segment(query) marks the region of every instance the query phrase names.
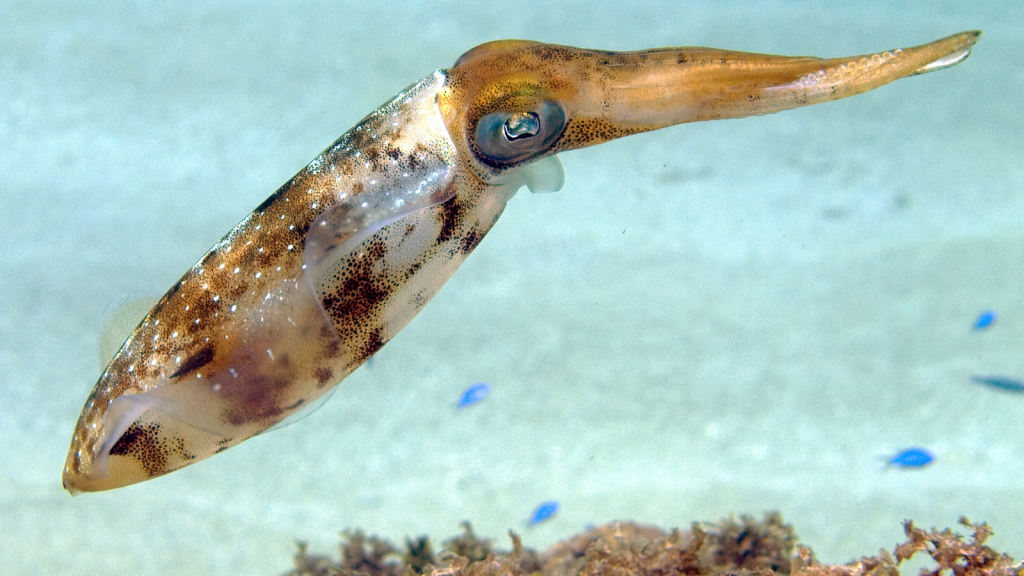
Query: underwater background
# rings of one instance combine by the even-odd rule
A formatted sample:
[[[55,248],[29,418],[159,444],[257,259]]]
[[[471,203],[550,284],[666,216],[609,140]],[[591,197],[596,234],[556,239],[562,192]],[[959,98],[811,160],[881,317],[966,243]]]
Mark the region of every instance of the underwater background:
[[[624,518],[671,528],[726,515],[778,510],[823,562],[844,562],[900,541],[904,518],[923,526],[953,526],[960,515],[994,526],[993,548],[1024,557],[1024,394],[971,382],[972,375],[1024,379],[1024,38],[1024,2],[1006,1],[501,2],[36,2],[5,0],[0,8],[0,532],[0,564],[5,574],[278,574],[289,569],[297,538],[317,552],[334,552],[340,530],[357,527],[387,537],[455,535],[463,519],[505,548],[510,527],[539,549],[592,525]],[[985,30],[970,59],[952,69],[908,79],[847,100],[762,117],[684,125],[563,154],[567,183],[557,194],[518,193],[490,234],[418,317],[307,418],[168,476],[115,491],[71,497],[61,489],[60,475],[76,417],[102,369],[97,343],[109,310],[127,298],[158,297],[235,224],[354,123],[411,83],[488,39],[519,38],[616,51],[691,44],[765,53],[838,57],[916,45],[971,28]],[[887,466],[887,458],[913,445],[928,449],[936,459],[922,469]],[[491,386],[486,399],[461,409],[455,406],[464,390],[479,381]],[[549,520],[528,526],[532,511],[546,500],[560,503]],[[986,309],[997,313],[990,327],[974,330],[975,318]]]

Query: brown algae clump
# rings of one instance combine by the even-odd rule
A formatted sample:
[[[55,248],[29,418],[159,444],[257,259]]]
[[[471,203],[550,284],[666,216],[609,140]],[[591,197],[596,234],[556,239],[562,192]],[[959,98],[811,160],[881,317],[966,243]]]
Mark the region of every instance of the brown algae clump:
[[[383,540],[354,532],[344,533],[340,561],[307,553],[306,545],[300,542],[294,569],[286,576],[534,576],[776,576],[900,576],[899,565],[921,551],[935,560],[934,569],[921,569],[921,576],[1024,576],[1024,567],[1005,554],[999,553],[984,544],[993,532],[987,524],[973,524],[963,517],[959,522],[972,532],[968,538],[949,530],[921,530],[908,520],[903,527],[909,540],[896,546],[892,553],[886,550],[841,566],[817,563],[810,549],[798,544],[794,530],[776,513],[768,513],[760,521],[751,516],[725,519],[715,524],[693,524],[688,531],[666,530],[630,522],[616,522],[602,525],[557,543],[542,554],[523,548],[519,536],[511,530],[512,551],[496,551],[489,540],[478,538],[467,521],[462,536],[446,541],[441,552],[434,555],[427,537],[406,541],[404,553]]]

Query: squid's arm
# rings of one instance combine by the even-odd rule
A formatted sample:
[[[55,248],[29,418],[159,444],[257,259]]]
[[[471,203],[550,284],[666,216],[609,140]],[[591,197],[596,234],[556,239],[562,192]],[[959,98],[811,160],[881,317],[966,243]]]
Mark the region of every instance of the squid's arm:
[[[485,180],[499,178],[504,170],[562,151],[585,147],[627,135],[689,122],[760,115],[835,100],[865,92],[901,78],[947,68],[965,60],[982,32],[968,31],[920,46],[858,56],[829,59],[767,55],[697,47],[665,48],[633,52],[609,52],[512,40],[487,43],[464,54],[450,71],[449,87],[438,96],[447,126],[457,143],[465,143],[479,175]]]

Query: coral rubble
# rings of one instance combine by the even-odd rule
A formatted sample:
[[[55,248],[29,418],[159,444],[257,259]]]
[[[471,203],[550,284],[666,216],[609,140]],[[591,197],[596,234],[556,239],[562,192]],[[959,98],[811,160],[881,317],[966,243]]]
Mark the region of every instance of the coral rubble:
[[[300,542],[294,569],[286,576],[430,576],[656,576],[900,576],[898,565],[921,551],[932,557],[935,567],[922,569],[920,576],[1024,576],[1024,566],[984,545],[992,532],[987,524],[973,524],[963,517],[960,523],[972,532],[968,539],[950,530],[922,530],[909,521],[903,527],[909,540],[896,546],[892,553],[882,549],[877,556],[866,557],[842,566],[817,563],[810,549],[796,544],[795,532],[777,513],[767,514],[761,521],[749,516],[702,525],[695,522],[688,531],[667,531],[626,521],[602,525],[556,544],[541,554],[522,547],[519,536],[511,530],[512,551],[495,551],[489,541],[475,536],[469,523],[464,523],[464,535],[444,543],[443,551],[435,555],[427,538],[407,540],[404,553],[385,541],[356,531],[344,533],[340,561],[307,553],[306,546]]]

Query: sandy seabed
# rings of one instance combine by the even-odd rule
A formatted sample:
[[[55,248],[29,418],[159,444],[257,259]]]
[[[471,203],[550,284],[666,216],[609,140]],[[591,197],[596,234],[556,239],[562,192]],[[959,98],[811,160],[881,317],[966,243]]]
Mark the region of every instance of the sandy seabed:
[[[901,522],[952,528],[961,514],[994,527],[993,548],[1024,557],[1024,396],[972,384],[972,374],[1024,377],[1024,317],[1024,71],[1024,6],[1018,2],[878,2],[741,2],[719,7],[705,2],[421,2],[400,7],[352,2],[208,2],[204,3],[6,2],[0,22],[0,431],[6,448],[0,469],[0,563],[6,574],[278,574],[291,568],[295,539],[307,540],[312,551],[334,551],[338,532],[352,526],[399,541],[406,535],[445,536],[467,518],[481,536],[503,540],[512,527],[528,547],[543,549],[568,534],[618,519],[685,529],[692,520],[778,509],[824,562],[845,562],[902,541]],[[72,498],[60,488],[60,473],[75,420],[101,369],[96,348],[106,309],[127,297],[158,296],[239,220],[349,127],[401,89],[487,39],[522,38],[615,51],[690,44],[789,55],[844,56],[920,44],[970,28],[986,32],[969,60],[953,69],[906,80],[848,100],[765,117],[676,127],[562,155],[568,184],[558,194],[518,194],[490,234],[430,305],[313,415],[187,469],[131,488]],[[935,453],[933,465],[909,471],[884,466],[885,457],[913,445]],[[467,385],[483,381],[492,387],[486,400],[461,411],[454,404]],[[559,513],[535,527],[525,524],[536,504],[558,500]],[[975,316],[991,308],[999,318],[985,331],[971,330]]]

